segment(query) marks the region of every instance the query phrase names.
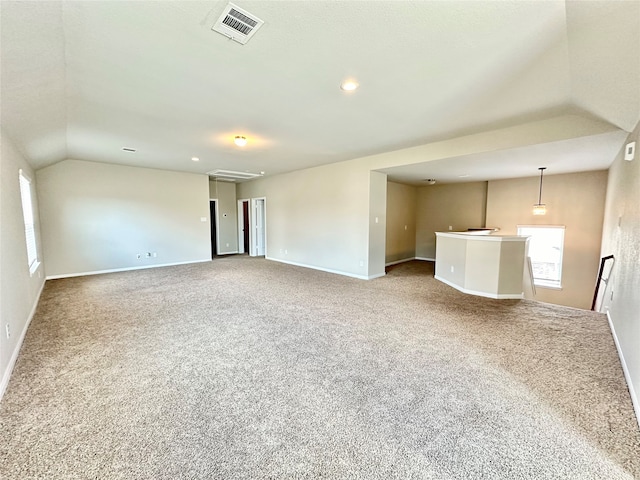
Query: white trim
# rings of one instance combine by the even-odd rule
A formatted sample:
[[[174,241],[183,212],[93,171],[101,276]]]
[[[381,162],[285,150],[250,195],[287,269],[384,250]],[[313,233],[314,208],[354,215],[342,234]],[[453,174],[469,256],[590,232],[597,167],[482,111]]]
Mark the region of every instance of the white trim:
[[[563,267],[564,260],[565,238],[566,227],[563,225],[519,225],[516,226],[518,234],[527,235],[530,240],[527,254],[532,264],[536,263],[532,257],[531,252],[531,245],[535,242],[534,237],[531,233],[527,234],[522,234],[519,232],[523,229],[531,229],[539,231],[543,229],[552,230],[561,230],[561,240],[558,268],[558,281],[543,279],[545,278],[537,278],[532,274],[535,287],[537,287],[561,291],[562,289]]]
[[[391,262],[385,264],[385,266],[391,266],[403,263],[410,261],[412,261],[416,259],[416,257],[410,257],[408,258],[407,258]]]
[[[219,200],[216,198],[210,198],[210,203],[214,201],[214,214],[215,218],[213,219],[210,218],[210,222],[215,222],[214,223],[215,227],[215,237],[216,235],[215,242],[216,242],[215,249],[215,255],[212,250],[212,256],[221,254],[220,253],[219,228],[219,215],[218,211],[219,205]],[[209,210],[210,213],[210,207]],[[210,224],[211,229],[211,223]]]
[[[499,235],[479,234],[471,232],[435,232],[436,237],[446,237],[460,239],[467,239],[470,237],[474,240],[479,240],[495,242],[521,242],[526,241],[527,237],[518,235]]]
[[[452,287],[461,292],[468,294],[490,298],[495,299],[524,299],[524,293],[518,294],[493,294],[485,292],[470,290],[463,288],[437,275],[434,275],[434,278]]]
[[[385,266],[391,266],[402,263],[415,260],[422,261],[431,261],[435,262],[435,258],[417,257],[410,257],[408,258],[407,258],[391,262],[385,264]]]
[[[217,254],[217,256],[230,255],[232,255],[241,253],[243,252],[239,252],[236,250],[237,251],[222,252]]]
[[[636,418],[639,428],[640,426],[640,402],[636,394],[629,370],[627,366],[623,352],[621,348],[609,310],[607,310],[606,315],[621,364],[624,375],[630,395]]]
[[[29,270],[31,278],[32,277],[33,277],[35,273],[38,269],[40,267],[41,263],[39,260],[36,260]]]
[[[286,264],[295,266],[317,270],[325,272],[359,279],[364,280],[371,280],[377,278],[382,277],[386,275],[385,273],[381,273],[369,276],[364,275],[360,275],[347,272],[330,269],[325,268],[296,262],[269,257],[265,256],[265,259],[268,260]]]
[[[244,251],[244,211],[243,206],[244,202],[248,203],[247,213],[250,214],[250,199],[237,199],[237,206],[238,212],[237,217],[238,239],[238,253],[250,253]],[[248,219],[247,218],[247,222],[249,225],[249,230],[251,227]]]
[[[35,194],[32,180],[20,168],[19,173],[19,185],[24,225],[25,241],[27,257],[27,263],[29,267],[30,276],[33,276],[34,272],[38,269],[39,264],[38,247],[38,242],[36,234],[36,215],[34,198]]]
[[[562,285],[558,286],[554,286],[547,284],[537,283],[534,278],[534,284],[536,287],[537,288],[541,288],[545,289],[561,291],[563,289]]]
[[[213,259],[203,259],[205,260],[200,260],[159,264],[113,269],[94,271],[73,273],[56,275],[51,275],[45,277],[48,280],[66,278],[112,273],[145,269],[181,265],[198,263],[211,262]]]
[[[263,207],[262,218],[264,225],[263,224],[264,247],[264,254],[266,259],[267,254],[267,200],[265,196],[261,197],[250,198],[249,211],[250,237],[250,246],[249,255],[254,257],[263,255],[257,255],[256,242],[256,234],[255,230],[256,226],[255,222],[256,220],[254,212],[258,201],[263,200]]]
[[[26,334],[32,320],[34,316],[43,290],[46,282],[43,281],[31,310],[19,338],[17,343],[5,370],[0,384],[0,402],[8,386],[8,385]]]

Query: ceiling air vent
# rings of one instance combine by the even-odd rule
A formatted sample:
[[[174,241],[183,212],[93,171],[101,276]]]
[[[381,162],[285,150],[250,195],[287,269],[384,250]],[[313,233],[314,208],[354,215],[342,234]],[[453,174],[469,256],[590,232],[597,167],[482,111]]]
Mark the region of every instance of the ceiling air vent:
[[[249,40],[263,24],[264,22],[255,16],[231,3],[229,3],[225,8],[222,14],[211,29],[241,44],[246,44]]]
[[[221,169],[217,169],[206,173],[211,177],[216,178],[220,180],[232,181],[237,180],[248,180],[263,176],[260,174],[245,172],[241,172]]]

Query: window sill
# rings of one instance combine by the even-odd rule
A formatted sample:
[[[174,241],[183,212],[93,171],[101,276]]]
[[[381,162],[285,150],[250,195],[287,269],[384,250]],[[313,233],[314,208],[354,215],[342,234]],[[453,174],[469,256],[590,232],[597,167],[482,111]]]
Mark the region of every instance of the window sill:
[[[31,266],[29,270],[30,274],[31,278],[32,277],[38,269],[41,264],[41,262],[37,261],[32,265]]]
[[[562,286],[560,285],[556,285],[544,283],[538,283],[534,282],[535,287],[537,288],[541,288],[553,290],[563,290]]]

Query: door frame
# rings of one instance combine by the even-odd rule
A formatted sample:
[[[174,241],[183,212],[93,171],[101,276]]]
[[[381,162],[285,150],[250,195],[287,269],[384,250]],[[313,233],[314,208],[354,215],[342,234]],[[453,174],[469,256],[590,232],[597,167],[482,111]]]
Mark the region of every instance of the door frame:
[[[210,222],[214,222],[215,228],[215,251],[219,256],[219,244],[220,246],[219,237],[219,200],[216,198],[210,198],[210,204],[214,201],[214,218],[210,218]],[[212,248],[211,257],[213,258],[215,254]],[[210,224],[210,228],[214,225]]]
[[[251,213],[250,198],[245,199],[238,199],[237,202],[238,216],[237,214],[238,238],[238,254],[248,253],[250,252],[245,252],[244,245],[244,213],[243,206],[244,202],[248,202],[249,205],[248,212],[250,218]],[[251,218],[248,219],[249,229],[249,245],[251,248]]]
[[[266,203],[267,205],[266,197],[250,198],[249,221],[250,219],[250,256],[258,256],[256,249],[255,217],[254,212],[258,201],[263,200],[263,220],[264,224],[263,228],[264,244],[264,255],[267,259],[267,213]]]

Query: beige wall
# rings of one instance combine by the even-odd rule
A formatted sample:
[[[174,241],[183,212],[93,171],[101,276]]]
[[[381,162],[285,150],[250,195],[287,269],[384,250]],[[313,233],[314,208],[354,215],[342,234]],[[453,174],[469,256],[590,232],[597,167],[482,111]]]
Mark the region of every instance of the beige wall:
[[[209,189],[208,176],[72,160],[67,160],[37,171],[42,225],[43,252],[47,262],[47,276],[64,276],[95,272],[211,260],[209,212]],[[156,253],[157,257],[144,258],[146,252]],[[144,254],[140,260],[136,258],[138,253]]]
[[[602,242],[601,257],[615,255],[615,264],[604,295],[604,310],[608,311],[624,364],[637,416],[640,422],[640,236],[640,123],[628,138],[627,142],[636,141],[636,152],[634,161],[624,161],[621,152],[616,158],[610,169],[609,174]]]
[[[218,215],[217,233],[218,237],[218,254],[238,253],[238,235],[237,214],[236,183],[209,180],[209,189],[210,199],[217,199]]]
[[[369,230],[368,245],[367,278],[373,278],[385,275],[385,259],[387,220],[387,175],[379,172],[371,171],[369,182],[369,213],[368,220]]]
[[[386,230],[386,245],[385,262],[388,264],[399,261],[415,258],[416,240],[416,215],[417,187],[393,182],[387,182],[387,196],[386,215],[387,219]]]
[[[343,162],[245,182],[238,185],[237,198],[251,198],[266,197],[266,255],[268,259],[364,278],[381,273],[369,269],[369,258],[370,214],[380,210],[379,203],[370,209],[370,193],[371,171],[356,162]],[[386,193],[378,188],[380,194],[385,202]],[[380,262],[384,264],[384,249]],[[382,210],[379,216],[386,213]]]
[[[526,247],[526,241],[523,237],[511,236],[453,234],[438,232],[437,237],[437,254],[434,277],[466,293],[496,298],[523,298],[523,275]]]
[[[41,246],[36,183],[36,178],[31,168],[4,133],[0,132],[0,271],[0,399],[5,390],[25,333],[35,309],[44,283],[43,262],[32,276],[28,267],[25,232],[19,183],[19,172],[20,168],[32,181],[32,189],[36,219],[36,237],[39,248],[38,256],[42,263],[42,250]],[[10,337],[5,334],[8,325]]]
[[[450,231],[464,231],[470,228],[485,227],[485,218],[487,182],[470,182],[464,183],[425,186],[418,188],[417,197],[416,246],[416,257],[426,259],[435,259],[436,247],[436,239],[435,232],[441,231],[443,232]]]
[[[583,135],[591,135],[611,131],[614,127],[604,122],[574,115],[565,115],[541,122],[533,122],[493,131],[480,133],[395,151],[258,179],[238,185],[237,198],[267,197],[267,258],[363,278],[375,277],[383,273],[378,266],[384,264],[384,248],[381,261],[375,255],[375,264],[369,264],[374,257],[372,252],[381,246],[377,236],[374,243],[370,243],[373,217],[370,213],[379,207],[382,200],[371,196],[372,191],[377,190],[376,183],[372,186],[370,172],[394,167],[471,154],[561,140]],[[416,256],[434,258],[435,248],[430,252],[418,243]],[[482,220],[483,210],[479,208],[480,216],[464,223],[464,229]]]
[[[565,225],[565,242],[563,256],[562,279],[562,290],[556,290],[537,286],[536,299],[545,302],[590,309],[599,262],[607,178],[607,171],[598,171],[561,175],[544,175],[542,200],[547,206],[547,216],[533,216],[531,207],[538,201],[539,177],[532,177],[494,181],[490,181],[488,185],[486,222],[488,226],[499,227],[501,234],[517,234],[517,225]]]

